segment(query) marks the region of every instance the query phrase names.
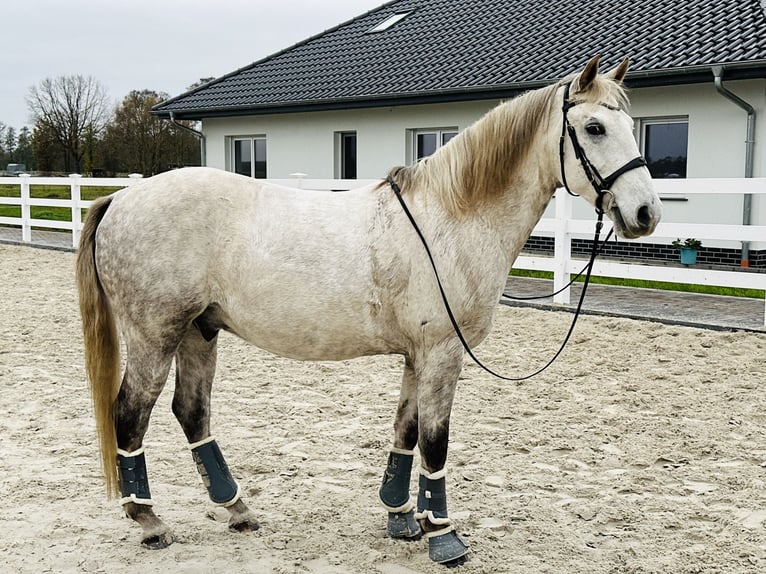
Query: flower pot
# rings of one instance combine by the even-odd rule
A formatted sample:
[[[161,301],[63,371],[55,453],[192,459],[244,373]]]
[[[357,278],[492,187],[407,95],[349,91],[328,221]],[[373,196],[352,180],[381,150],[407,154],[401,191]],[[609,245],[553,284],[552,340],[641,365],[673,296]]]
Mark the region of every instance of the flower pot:
[[[691,265],[696,264],[697,256],[697,249],[688,247],[680,247],[680,262],[685,265]]]

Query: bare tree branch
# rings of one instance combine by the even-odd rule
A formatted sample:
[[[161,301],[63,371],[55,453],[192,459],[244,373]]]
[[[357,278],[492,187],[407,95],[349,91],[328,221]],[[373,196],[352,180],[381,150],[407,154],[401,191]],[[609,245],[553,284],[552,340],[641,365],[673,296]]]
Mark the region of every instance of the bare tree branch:
[[[109,99],[103,86],[91,76],[74,75],[47,78],[29,89],[26,101],[35,123],[43,124],[65,152],[65,170],[81,172],[82,161],[86,151],[85,145],[86,135],[100,134],[110,117],[110,106]]]

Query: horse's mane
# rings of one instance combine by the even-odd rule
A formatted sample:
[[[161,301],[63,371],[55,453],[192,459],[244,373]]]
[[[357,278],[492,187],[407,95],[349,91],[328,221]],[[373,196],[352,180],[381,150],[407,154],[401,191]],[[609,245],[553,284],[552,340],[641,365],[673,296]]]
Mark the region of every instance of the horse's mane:
[[[534,138],[557,110],[553,109],[556,92],[563,84],[572,83],[570,97],[579,101],[608,102],[627,108],[627,98],[621,85],[603,76],[597,77],[584,92],[579,92],[577,88],[578,75],[575,74],[547,87],[532,91],[500,104],[475,123],[463,131],[429,157],[410,166],[393,168],[388,175],[397,182],[403,192],[423,193],[438,198],[449,213],[456,214],[470,210],[507,190],[519,168],[530,152]]]

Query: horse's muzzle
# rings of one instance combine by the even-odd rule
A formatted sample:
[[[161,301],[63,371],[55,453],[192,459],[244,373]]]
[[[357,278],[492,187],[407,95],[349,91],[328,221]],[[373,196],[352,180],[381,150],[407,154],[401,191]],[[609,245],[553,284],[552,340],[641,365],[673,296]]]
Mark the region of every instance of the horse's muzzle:
[[[637,209],[633,218],[626,219],[620,209],[614,204],[609,211],[609,215],[614,224],[615,230],[618,235],[626,239],[632,239],[649,235],[654,231],[661,218],[661,212],[652,205],[648,204],[644,204]]]

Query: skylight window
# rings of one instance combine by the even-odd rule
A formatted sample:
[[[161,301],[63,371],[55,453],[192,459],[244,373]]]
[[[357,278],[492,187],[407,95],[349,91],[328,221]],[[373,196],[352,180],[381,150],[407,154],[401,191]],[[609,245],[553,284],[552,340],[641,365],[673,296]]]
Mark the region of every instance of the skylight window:
[[[369,30],[368,29],[368,33],[375,33],[382,32],[387,30],[406,17],[413,12],[409,11],[407,12],[397,13],[390,16],[386,19],[374,27]]]

